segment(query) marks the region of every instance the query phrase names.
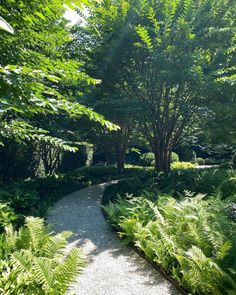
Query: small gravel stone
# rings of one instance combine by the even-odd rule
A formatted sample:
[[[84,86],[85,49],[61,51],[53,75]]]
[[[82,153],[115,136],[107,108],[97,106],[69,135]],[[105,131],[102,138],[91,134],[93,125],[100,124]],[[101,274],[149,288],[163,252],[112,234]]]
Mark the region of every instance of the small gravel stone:
[[[83,273],[79,275],[76,282],[72,287],[72,293],[80,295],[180,295],[179,291],[168,281],[132,249],[124,245],[104,219],[100,206],[100,199],[105,186],[113,182],[109,183],[98,185],[75,192],[57,202],[53,207],[48,216],[48,222],[52,224],[52,228],[56,233],[65,230],[71,230],[74,234],[70,242],[70,246],[74,246],[81,247],[86,254],[88,259],[87,265]]]

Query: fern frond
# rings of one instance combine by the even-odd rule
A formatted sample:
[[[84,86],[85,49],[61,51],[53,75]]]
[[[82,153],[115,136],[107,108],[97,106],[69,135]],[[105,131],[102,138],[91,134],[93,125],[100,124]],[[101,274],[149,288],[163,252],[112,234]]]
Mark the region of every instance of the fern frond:
[[[39,218],[33,217],[27,217],[25,223],[25,225],[30,235],[30,246],[34,252],[39,250],[39,244],[42,243],[42,237],[43,237],[45,233],[45,229],[43,220]]]
[[[12,251],[15,248],[17,241],[18,236],[16,231],[14,231],[14,229],[11,223],[9,226],[5,227],[5,235],[4,233],[5,244],[7,248],[8,251]]]
[[[230,240],[226,241],[223,245],[221,245],[217,253],[216,259],[220,261],[223,260],[228,253],[232,246],[232,244]]]
[[[50,290],[51,287],[53,282],[53,265],[52,260],[44,257],[34,258],[34,263],[32,269],[32,271],[35,281],[43,286],[43,289],[47,291]]]
[[[21,251],[15,252],[11,255],[10,260],[11,264],[15,270],[15,271],[19,272],[28,273],[32,270],[31,269],[33,261],[33,257],[32,253],[28,250],[19,250]]]
[[[56,258],[54,257],[59,256],[63,255],[65,247],[67,244],[67,242],[65,238],[63,238],[59,233],[58,235],[50,237],[45,243],[42,247],[40,251],[43,255],[44,256],[50,258]]]
[[[62,294],[67,291],[71,284],[75,281],[76,277],[76,275],[80,273],[84,267],[85,261],[82,254],[77,248],[73,248],[68,254],[62,263],[56,268],[53,277],[53,281],[57,284],[59,283],[58,289],[59,288]]]

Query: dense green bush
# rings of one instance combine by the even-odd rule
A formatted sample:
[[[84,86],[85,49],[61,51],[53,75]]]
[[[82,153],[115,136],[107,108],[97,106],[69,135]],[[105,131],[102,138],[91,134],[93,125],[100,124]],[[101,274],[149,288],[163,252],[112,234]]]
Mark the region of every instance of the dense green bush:
[[[21,225],[24,219],[24,216],[30,215],[39,216],[44,216],[49,206],[50,206],[56,201],[63,196],[74,191],[85,187],[90,185],[90,181],[88,181],[85,177],[81,176],[67,175],[54,175],[41,178],[36,178],[18,182],[6,186],[0,190],[0,201],[8,202],[9,206],[14,209],[18,217],[16,221],[16,225]]]
[[[25,226],[18,231],[14,231],[12,226],[6,227],[5,233],[0,236],[0,259],[1,257],[0,270],[1,275],[0,282],[0,290],[1,294],[50,295],[58,294],[59,295],[67,294],[68,289],[74,281],[77,275],[82,269],[84,265],[84,260],[82,255],[77,248],[73,248],[68,251],[67,246],[67,240],[71,234],[68,232],[64,232],[54,235],[49,233],[43,223],[43,219],[28,217],[27,216]]]
[[[170,174],[156,174],[153,170],[145,171],[140,168],[141,174],[137,174],[133,177],[119,183],[106,188],[104,192],[107,202],[110,196],[112,201],[115,195],[119,194],[124,197],[126,193],[133,194],[136,196],[140,194],[140,191],[144,190],[156,192],[162,192],[170,194],[177,197],[185,191],[189,191],[197,193],[202,193],[210,195],[214,194],[222,196],[224,198],[235,195],[235,201],[236,199],[236,193],[234,189],[234,180],[229,180],[236,177],[236,172],[230,169],[213,168],[199,169],[194,169],[192,162],[183,166],[190,169],[182,169],[183,167],[181,162],[173,163],[177,169],[173,169]]]
[[[142,154],[140,157],[140,165],[147,166],[154,166],[155,164],[155,157],[153,152],[147,152],[149,153]]]
[[[9,140],[4,140],[4,145],[0,145],[0,182],[5,182],[14,181],[20,178],[34,177],[37,168],[39,163],[37,158],[34,153],[34,151],[31,145],[23,145],[13,141]]]
[[[204,165],[205,164],[205,160],[202,158],[196,158],[196,163],[199,165]]]
[[[179,162],[179,157],[177,153],[173,152],[171,154],[171,163],[178,162]]]
[[[32,209],[30,208],[34,208],[37,203],[39,199],[38,192],[35,190],[28,189],[16,184],[10,187],[9,187],[5,190],[0,190],[0,200],[8,202],[16,211],[21,213],[23,215],[28,215]]]
[[[218,169],[211,169],[180,169],[172,170],[170,174],[168,175],[161,174],[153,176],[146,185],[146,189],[151,191],[156,190],[164,192],[174,194],[172,195],[177,196],[185,191],[189,191],[198,193],[202,193],[210,195],[215,194],[221,194],[221,184],[226,181],[233,177],[235,177],[236,173],[232,170],[224,169],[216,168]]]
[[[214,165],[215,164],[215,160],[211,158],[206,158],[205,161],[205,165]]]
[[[3,187],[0,191],[0,201],[7,202],[12,209],[17,213],[17,218],[14,223],[18,226],[22,224],[24,220],[24,216],[30,215],[39,216],[44,216],[48,208],[49,207],[63,196],[75,191],[91,185],[115,179],[125,178],[135,176],[140,176],[145,177],[145,175],[151,175],[152,171],[149,169],[128,165],[122,173],[118,172],[117,168],[113,167],[99,166],[88,167],[79,169],[63,174],[55,175],[15,182],[11,184],[3,186]]]
[[[142,154],[140,157],[140,165],[145,166],[155,166],[155,157],[153,152],[147,152],[149,153]],[[171,154],[171,163],[175,162],[179,162],[179,157],[177,153],[173,152]]]
[[[196,152],[194,150],[187,146],[184,145],[180,147],[179,146],[178,153],[180,161],[187,162],[196,163]]]
[[[121,237],[132,243],[141,250],[151,260],[157,263],[181,285],[190,290],[191,294],[210,294],[214,295],[231,294],[235,294],[236,290],[235,277],[236,269],[236,258],[233,254],[236,248],[235,240],[236,236],[236,224],[229,219],[227,208],[229,204],[215,197],[204,199],[204,195],[198,195],[194,197],[184,197],[177,201],[169,196],[160,196],[157,202],[152,202],[145,197],[136,198],[128,200],[118,199],[117,203],[110,203],[105,209],[107,215],[111,224],[119,230]]]
[[[220,191],[223,198],[228,198],[226,197],[235,196],[236,198],[236,177],[232,177],[222,182],[219,188],[220,188]]]
[[[115,184],[113,184],[107,187],[106,188],[103,193],[102,204],[105,205],[109,203],[109,201],[115,201],[116,199],[120,197],[125,198],[127,194],[132,194],[133,196],[137,196],[141,194],[142,191],[145,187],[144,182],[145,184],[144,179],[138,178],[134,178],[132,179],[122,180]]]

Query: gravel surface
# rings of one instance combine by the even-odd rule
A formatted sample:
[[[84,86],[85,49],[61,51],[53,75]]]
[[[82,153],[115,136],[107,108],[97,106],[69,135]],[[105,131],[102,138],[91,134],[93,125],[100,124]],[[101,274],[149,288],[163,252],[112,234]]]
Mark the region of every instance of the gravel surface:
[[[180,295],[179,291],[168,281],[142,258],[131,248],[124,245],[104,219],[100,206],[100,200],[104,187],[111,183],[98,185],[75,192],[57,202],[52,209],[48,216],[48,222],[52,224],[52,228],[56,232],[64,230],[69,230],[74,233],[70,245],[81,247],[87,255],[88,259],[87,265],[82,275],[78,276],[77,282],[72,288],[72,292],[81,295],[164,295]]]

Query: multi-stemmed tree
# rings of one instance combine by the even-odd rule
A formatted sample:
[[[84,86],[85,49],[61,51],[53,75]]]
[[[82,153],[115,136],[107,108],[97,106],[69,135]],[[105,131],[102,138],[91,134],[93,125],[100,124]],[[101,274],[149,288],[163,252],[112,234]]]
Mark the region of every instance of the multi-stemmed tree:
[[[206,0],[202,1],[184,0],[164,0],[158,1],[146,0],[130,1],[122,0],[118,1],[104,1],[101,5],[95,4],[91,7],[86,30],[87,36],[87,54],[94,63],[97,73],[96,78],[101,78],[103,82],[101,84],[102,94],[112,98],[114,94],[121,93],[131,100],[138,100],[140,108],[139,115],[139,127],[146,137],[155,156],[156,170],[160,171],[169,172],[171,152],[180,141],[187,127],[191,126],[199,115],[202,119],[208,116],[214,101],[227,99],[219,85],[225,81],[223,77],[231,75],[235,70],[233,60],[235,53],[235,13],[236,5],[235,1],[227,0],[214,1]]]

